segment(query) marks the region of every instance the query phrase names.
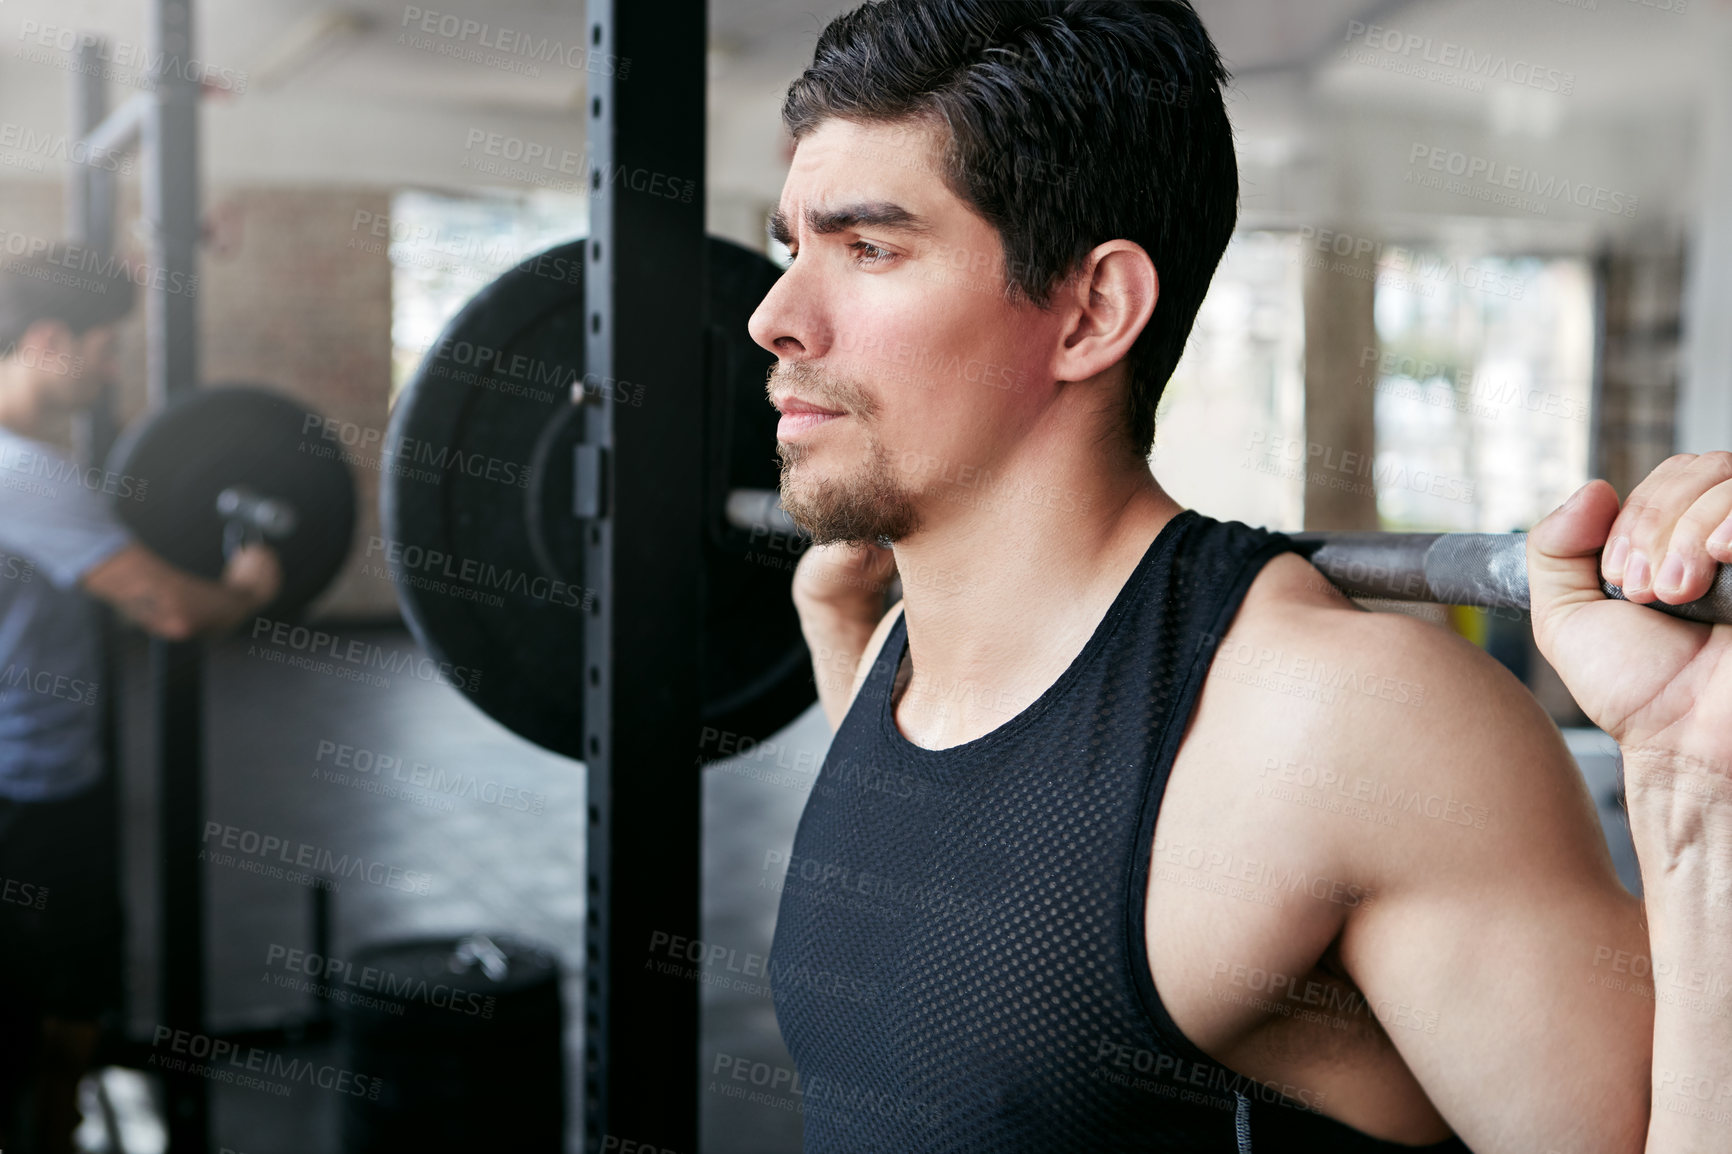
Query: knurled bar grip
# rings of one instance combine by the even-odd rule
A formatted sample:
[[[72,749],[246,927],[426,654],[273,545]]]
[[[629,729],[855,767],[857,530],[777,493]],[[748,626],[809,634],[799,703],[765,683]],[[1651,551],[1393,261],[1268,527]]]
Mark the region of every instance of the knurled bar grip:
[[[1342,592],[1353,597],[1528,611],[1530,607],[1526,553],[1526,534],[1330,532],[1286,534],[1299,551]],[[726,499],[726,516],[731,527],[759,534],[803,534],[781,507],[775,490],[733,490]],[[1678,606],[1654,602],[1647,606],[1672,616],[1705,623],[1732,623],[1732,565],[1721,565],[1707,597]],[[1603,580],[1600,586],[1607,597],[1624,601],[1622,589]]]
[[[1526,610],[1530,608],[1525,534],[1410,534],[1357,532],[1288,534],[1300,552],[1342,592],[1355,597]],[[1707,596],[1678,606],[1653,601],[1646,606],[1669,615],[1705,623],[1732,623],[1732,566],[1720,566]],[[1623,589],[1601,579],[1601,588],[1607,597],[1624,601]]]

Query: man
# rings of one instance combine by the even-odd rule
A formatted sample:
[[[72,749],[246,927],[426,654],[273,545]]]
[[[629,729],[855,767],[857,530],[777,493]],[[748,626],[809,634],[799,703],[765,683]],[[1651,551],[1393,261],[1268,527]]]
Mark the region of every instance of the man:
[[[1532,531],[1529,556],[1535,637],[1591,718],[1619,741],[1647,905],[1620,888],[1583,783],[1557,730],[1512,675],[1467,642],[1412,617],[1362,613],[1275,535],[1180,508],[1148,470],[1156,404],[1235,222],[1237,181],[1219,58],[1189,3],[884,0],[834,20],[783,107],[796,150],[773,226],[794,260],[750,322],[754,339],[775,353],[783,503],[819,544],[801,564],[794,590],[835,738],[800,824],[781,901],[772,972],[826,977],[775,985],[777,1017],[800,1076],[809,1151],[1218,1151],[1470,1149],[1486,1154],[1697,1152],[1732,1149],[1732,635],[1601,596],[1600,572],[1642,602],[1696,599],[1732,552],[1732,453],[1673,458],[1621,509],[1609,485],[1594,481]],[[862,572],[878,539],[891,541],[905,597],[883,617]]]
[[[113,831],[105,828],[97,785],[102,777],[99,703],[111,687],[101,684],[98,598],[156,636],[178,640],[230,628],[274,598],[282,577],[273,553],[256,545],[235,551],[218,583],[177,570],[132,540],[109,503],[136,493],[134,480],[79,467],[44,438],[94,399],[112,373],[113,328],[133,307],[133,287],[125,277],[69,271],[50,256],[0,263],[0,888],[0,1149],[68,1152],[77,1118],[76,1088],[96,1049],[99,1019],[119,995],[121,943]]]

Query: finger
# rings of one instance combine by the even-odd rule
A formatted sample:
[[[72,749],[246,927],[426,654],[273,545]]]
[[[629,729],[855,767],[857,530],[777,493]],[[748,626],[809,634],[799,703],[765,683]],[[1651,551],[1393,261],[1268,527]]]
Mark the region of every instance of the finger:
[[[1732,545],[1724,542],[1716,549],[1709,546],[1715,535],[1724,528],[1732,532],[1732,480],[1725,480],[1703,493],[1687,510],[1677,524],[1665,548],[1665,556],[1656,573],[1653,590],[1660,600],[1673,605],[1696,600],[1706,595],[1713,583],[1723,558],[1732,557]]]
[[[1606,599],[1600,584],[1600,552],[1620,512],[1616,491],[1604,480],[1595,480],[1582,487],[1565,504],[1531,528],[1527,541],[1530,605],[1535,636],[1544,648],[1551,633],[1577,607]]]
[[[1666,565],[1674,533],[1680,521],[1704,494],[1732,477],[1732,453],[1711,453],[1671,458],[1684,464],[1661,473],[1657,469],[1628,528],[1629,551],[1625,566],[1623,588],[1625,596],[1634,603],[1647,604],[1657,599],[1660,570]],[[1671,582],[1683,575],[1676,566],[1666,576]]]
[[[827,555],[827,563],[836,569],[862,578],[884,581],[895,571],[895,559],[893,551],[868,543],[850,543],[823,547],[836,551]]]
[[[1610,530],[1602,562],[1602,573],[1607,582],[1627,589],[1627,567],[1633,544],[1632,532],[1646,514],[1660,490],[1671,476],[1686,469],[1694,459],[1693,455],[1679,454],[1665,460],[1643,479],[1629,495]]]
[[[875,546],[837,543],[809,548],[796,567],[795,587],[797,593],[824,601],[834,600],[851,601],[884,591],[895,571],[894,553]]]

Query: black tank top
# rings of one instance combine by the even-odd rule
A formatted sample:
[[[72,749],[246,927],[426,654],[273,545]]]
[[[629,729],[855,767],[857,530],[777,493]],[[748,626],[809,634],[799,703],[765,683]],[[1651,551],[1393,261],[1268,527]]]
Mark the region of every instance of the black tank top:
[[[778,1023],[794,1061],[806,1151],[814,1154],[1219,1152],[1467,1150],[1457,1139],[1424,1149],[1379,1141],[1315,1112],[1308,1103],[1235,1074],[1209,1059],[1180,1032],[1155,993],[1144,942],[1144,907],[1155,822],[1169,773],[1214,651],[1262,564],[1292,546],[1286,537],[1186,510],[1162,528],[1080,655],[1038,700],[986,736],[936,752],[911,744],[896,727],[892,692],[906,646],[905,624],[898,620],[831,745],[799,824],[784,882],[769,968]],[[965,685],[935,691],[954,698],[991,688]]]

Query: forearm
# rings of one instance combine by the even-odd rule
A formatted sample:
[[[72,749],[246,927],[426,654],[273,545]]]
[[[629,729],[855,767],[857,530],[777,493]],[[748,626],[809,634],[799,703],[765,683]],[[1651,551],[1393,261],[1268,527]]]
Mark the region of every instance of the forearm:
[[[280,584],[274,559],[264,550],[250,546],[241,550],[227,565],[220,580],[209,580],[177,569],[140,546],[131,545],[91,569],[80,581],[85,591],[109,603],[127,619],[157,637],[177,641],[225,631],[242,622],[273,599]]]
[[[849,706],[854,678],[862,656],[878,623],[852,615],[803,608],[800,615],[801,628],[812,657],[814,677],[821,706],[832,731],[839,728]]]
[[[104,596],[128,621],[156,637],[173,641],[182,641],[221,631],[243,620],[255,602],[241,592],[228,589],[218,583],[175,577],[164,580],[143,579],[127,581],[106,591]]]
[[[814,678],[821,705],[833,732],[839,728],[849,708],[859,665],[886,613],[886,598],[895,576],[895,560],[890,550],[867,545],[829,545],[811,547],[800,560],[793,583],[792,597],[813,662]]]
[[[1646,1150],[1651,1154],[1700,1154],[1732,1148],[1732,766],[1643,751],[1625,751],[1625,778],[1633,840],[1641,867],[1653,972],[1655,1011],[1652,1069],[1652,1109]]]
[[[249,618],[266,603],[267,599],[251,588],[238,587],[224,582],[201,582],[199,591],[188,602],[187,615],[191,633],[195,636],[212,636],[226,633]]]

